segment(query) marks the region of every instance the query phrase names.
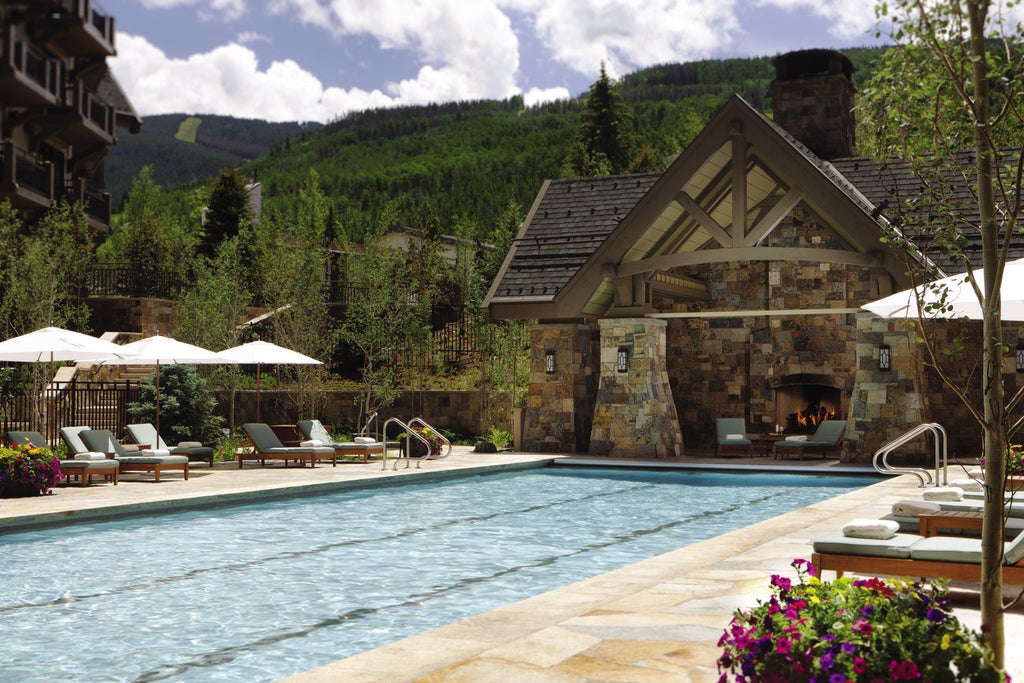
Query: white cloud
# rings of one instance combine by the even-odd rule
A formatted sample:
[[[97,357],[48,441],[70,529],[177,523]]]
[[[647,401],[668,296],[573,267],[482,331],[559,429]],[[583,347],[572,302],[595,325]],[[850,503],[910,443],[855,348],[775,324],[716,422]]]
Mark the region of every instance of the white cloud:
[[[875,3],[862,0],[757,0],[757,6],[780,9],[792,13],[805,12],[818,15],[830,21],[829,33],[835,38],[843,41],[865,39],[876,26]]]
[[[257,42],[272,43],[272,39],[268,36],[262,33],[249,31],[251,32],[245,32],[239,33],[236,37],[236,42],[244,45]]]
[[[144,7],[151,9],[172,9],[184,6],[198,6],[198,15],[205,20],[219,19],[229,21],[236,19],[244,14],[246,10],[245,0],[139,0]]]
[[[523,94],[524,104],[529,107],[548,102],[571,99],[571,95],[567,88],[563,87],[555,87],[551,88],[532,88]]]
[[[291,60],[277,61],[264,70],[260,69],[254,51],[237,43],[222,46],[203,54],[195,54],[186,59],[172,59],[144,38],[127,34],[118,34],[119,55],[110,60],[111,68],[129,96],[136,109],[142,116],[167,113],[196,113],[217,114],[274,121],[326,121],[350,111],[392,106],[400,102],[377,90],[325,88],[318,79]]]

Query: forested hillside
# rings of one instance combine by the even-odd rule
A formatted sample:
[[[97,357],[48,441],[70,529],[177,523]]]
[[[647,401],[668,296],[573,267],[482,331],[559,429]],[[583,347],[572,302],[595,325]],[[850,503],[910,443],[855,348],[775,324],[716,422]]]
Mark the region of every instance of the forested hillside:
[[[275,123],[222,116],[205,115],[193,117],[182,114],[146,116],[141,131],[135,135],[119,130],[118,144],[111,148],[105,163],[107,186],[116,210],[134,178],[145,164],[151,166],[154,181],[165,187],[174,187],[197,182],[206,183],[224,168],[242,165],[259,157],[281,141],[321,127],[316,123]]]
[[[446,230],[460,223],[484,238],[511,200],[526,210],[545,179],[559,177],[583,109],[584,93],[579,98],[526,109],[521,100],[466,102],[357,112],[321,127],[243,122],[222,117],[202,117],[195,145],[173,138],[185,116],[147,117],[137,142],[126,135],[108,163],[111,191],[120,192],[144,163],[153,165],[153,179],[161,185],[206,184],[227,163],[241,164],[241,172],[262,182],[264,210],[289,215],[311,168],[317,171],[319,182],[330,203],[332,229],[337,236],[359,242],[391,214],[396,203],[415,207],[421,218]],[[769,57],[660,65],[622,77],[617,90],[633,112],[634,139],[665,165],[686,146],[734,92],[756,107],[770,113],[769,84],[774,74]],[[857,83],[865,83],[881,48],[844,50],[858,68]],[[409,219],[399,211],[397,220]]]

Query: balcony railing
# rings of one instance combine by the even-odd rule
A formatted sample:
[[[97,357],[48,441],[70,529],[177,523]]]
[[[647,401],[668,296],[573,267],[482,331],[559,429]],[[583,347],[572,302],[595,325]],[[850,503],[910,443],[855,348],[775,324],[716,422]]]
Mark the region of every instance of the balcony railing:
[[[112,296],[145,297],[176,299],[184,290],[190,274],[180,269],[168,269],[147,263],[98,263],[89,268],[86,293],[93,296]]]
[[[64,197],[71,203],[81,204],[88,217],[105,225],[109,225],[111,210],[110,195],[101,189],[91,186],[83,178],[78,178],[66,183],[64,187]]]
[[[39,161],[16,147],[12,142],[8,141],[0,145],[0,185],[8,189],[26,188],[39,195],[47,202],[53,200],[53,167],[51,163]]]
[[[77,81],[69,88],[67,105],[80,114],[83,118],[84,127],[92,131],[88,135],[101,137],[106,145],[113,141],[115,126],[115,109],[87,89],[84,83]]]
[[[2,52],[0,52],[0,72],[3,76],[3,86],[8,104],[52,104],[57,102],[61,95],[63,84],[63,64],[51,55],[26,41],[18,40],[15,25],[10,25],[0,33],[2,37]]]
[[[101,10],[93,0],[59,0],[58,8],[63,11],[65,19],[63,23],[66,30],[63,34],[55,36],[72,54],[103,54],[111,56],[115,53],[115,34],[114,19]]]

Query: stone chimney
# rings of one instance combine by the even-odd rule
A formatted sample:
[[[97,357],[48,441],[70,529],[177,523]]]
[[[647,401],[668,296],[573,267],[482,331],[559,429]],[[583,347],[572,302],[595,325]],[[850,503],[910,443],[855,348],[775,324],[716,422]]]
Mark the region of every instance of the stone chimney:
[[[856,69],[848,58],[840,52],[824,49],[814,49],[787,53],[773,58],[776,76],[770,85],[770,94],[773,101],[774,121],[821,158],[827,160],[855,155],[855,126],[854,109],[855,91],[852,76]]]

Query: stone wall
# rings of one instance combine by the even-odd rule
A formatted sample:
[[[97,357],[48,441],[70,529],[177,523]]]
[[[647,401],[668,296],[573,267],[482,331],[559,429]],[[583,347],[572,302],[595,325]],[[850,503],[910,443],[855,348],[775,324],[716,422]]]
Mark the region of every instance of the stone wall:
[[[531,327],[530,381],[526,407],[523,412],[523,432],[524,450],[555,453],[588,453],[598,385],[599,333],[596,325],[572,324],[542,324]],[[545,358],[549,352],[554,354],[554,373],[546,373]]]
[[[140,332],[143,336],[162,335],[170,335],[177,323],[173,301],[165,299],[149,298],[105,297],[88,297],[86,303],[90,309],[90,325],[94,333],[98,335],[107,332]]]
[[[624,458],[677,457],[683,455],[683,440],[668,378],[666,363],[665,320],[641,319],[608,319],[600,321],[600,381],[590,443],[590,454]],[[625,371],[619,371],[619,352],[625,360]]]

